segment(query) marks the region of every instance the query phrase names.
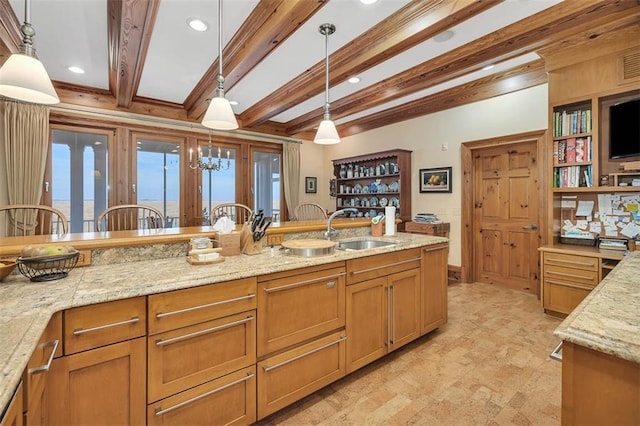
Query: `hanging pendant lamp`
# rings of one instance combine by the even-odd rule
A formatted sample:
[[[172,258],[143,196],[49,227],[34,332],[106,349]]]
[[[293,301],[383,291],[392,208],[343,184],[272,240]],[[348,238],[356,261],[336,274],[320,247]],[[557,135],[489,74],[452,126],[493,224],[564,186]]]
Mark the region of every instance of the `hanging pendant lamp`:
[[[335,32],[336,28],[333,24],[326,23],[321,25],[319,28],[319,32],[325,36],[325,93],[324,116],[318,128],[316,135],[314,139],[314,143],[327,145],[340,143],[340,138],[334,123],[330,118],[329,87],[329,64],[328,41],[328,36]]]
[[[19,48],[19,52],[11,55],[0,69],[0,96],[37,104],[56,104],[60,102],[52,83],[43,64],[36,58],[36,51],[33,45],[34,30],[30,23],[30,0],[25,0],[25,17],[24,22],[20,29],[23,38]]]
[[[218,59],[219,71],[217,77],[218,85],[216,89],[216,96],[212,98],[202,121],[202,125],[205,127],[218,130],[231,130],[239,128],[235,115],[229,102],[224,95],[224,77],[222,71],[223,58],[222,57],[222,0],[218,0],[218,21],[219,26],[218,43]]]

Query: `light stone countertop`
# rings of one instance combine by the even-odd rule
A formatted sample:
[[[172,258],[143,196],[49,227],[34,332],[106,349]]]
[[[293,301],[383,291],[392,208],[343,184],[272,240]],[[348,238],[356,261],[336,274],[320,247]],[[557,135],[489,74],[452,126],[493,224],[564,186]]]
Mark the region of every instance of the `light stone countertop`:
[[[557,328],[554,334],[564,340],[627,360],[640,363],[640,251],[635,251],[627,254],[623,259],[583,301],[572,312]]]
[[[378,254],[448,242],[447,238],[415,234],[399,233],[392,237],[366,237],[372,239],[395,241],[395,245],[359,251],[336,250],[332,255],[308,258],[289,255],[267,247],[258,255],[243,255],[226,257],[224,262],[207,265],[191,265],[186,260],[186,255],[178,257],[77,268],[71,271],[66,279],[34,284],[20,274],[12,274],[0,283],[0,380],[0,414],[9,402],[20,380],[23,371],[40,337],[53,313],[69,308],[186,288],[283,271]],[[359,238],[340,238],[341,241],[363,239]]]

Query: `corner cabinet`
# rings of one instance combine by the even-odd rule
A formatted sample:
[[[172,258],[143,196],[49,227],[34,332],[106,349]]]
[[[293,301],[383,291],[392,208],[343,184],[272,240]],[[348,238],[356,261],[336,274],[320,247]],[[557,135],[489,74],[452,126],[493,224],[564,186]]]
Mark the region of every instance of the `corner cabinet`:
[[[336,209],[351,208],[357,208],[359,217],[371,217],[376,215],[383,214],[386,206],[396,206],[396,217],[402,220],[398,230],[403,231],[403,224],[411,220],[411,157],[412,151],[397,149],[392,150],[333,160],[334,174],[336,181]]]

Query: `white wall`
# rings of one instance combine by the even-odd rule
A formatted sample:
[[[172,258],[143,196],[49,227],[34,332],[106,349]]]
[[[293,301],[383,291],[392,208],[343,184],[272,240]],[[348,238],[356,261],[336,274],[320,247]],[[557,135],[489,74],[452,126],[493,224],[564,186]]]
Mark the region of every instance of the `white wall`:
[[[312,143],[305,142],[303,152],[310,154],[302,156],[302,176],[309,170],[318,171],[318,189],[325,185],[324,191],[318,193],[318,201],[331,211],[335,209],[335,199],[328,197],[328,182],[333,173],[331,160],[340,158],[398,148],[412,150],[412,216],[419,212],[436,213],[440,219],[451,224],[449,265],[461,266],[461,192],[460,145],[465,142],[547,128],[548,86],[544,84],[536,87],[394,124],[342,139],[342,144],[323,147],[324,159],[321,169],[318,164],[320,160],[316,150],[311,150]],[[418,182],[419,168],[453,166],[453,193],[419,193]],[[447,144],[447,149],[443,151],[442,144]],[[301,188],[304,193],[303,182]]]

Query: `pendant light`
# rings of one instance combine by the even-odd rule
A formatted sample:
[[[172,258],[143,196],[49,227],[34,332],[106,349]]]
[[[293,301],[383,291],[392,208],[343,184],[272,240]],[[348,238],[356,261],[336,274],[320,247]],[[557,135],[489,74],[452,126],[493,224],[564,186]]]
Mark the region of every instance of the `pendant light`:
[[[316,135],[314,139],[314,143],[319,144],[335,144],[340,143],[340,138],[334,123],[330,119],[330,115],[329,111],[330,107],[329,98],[329,64],[328,41],[328,36],[335,32],[336,28],[333,24],[326,23],[319,26],[319,32],[325,36],[325,93],[324,116],[318,128]]]
[[[27,102],[39,104],[56,104],[60,102],[52,83],[43,65],[36,57],[36,50],[33,45],[34,30],[30,23],[30,0],[25,0],[25,17],[24,22],[20,29],[23,38],[19,48],[19,52],[11,55],[0,69],[0,95],[5,97]]]
[[[218,59],[219,71],[217,77],[218,85],[216,89],[216,96],[210,100],[209,105],[202,121],[202,125],[205,127],[218,130],[231,130],[239,128],[235,115],[229,102],[224,95],[224,77],[222,71],[223,58],[222,57],[222,0],[218,0],[219,9],[218,14],[219,25],[218,44]]]

